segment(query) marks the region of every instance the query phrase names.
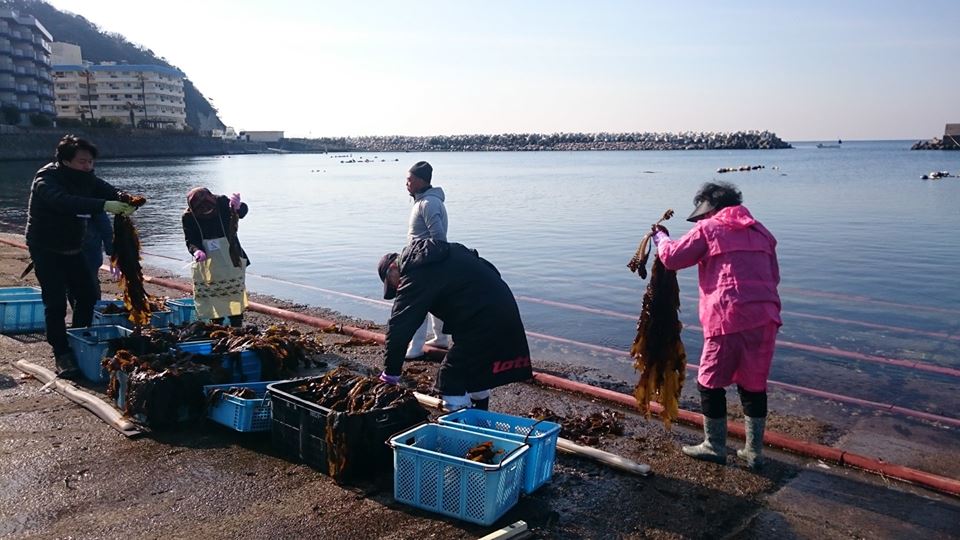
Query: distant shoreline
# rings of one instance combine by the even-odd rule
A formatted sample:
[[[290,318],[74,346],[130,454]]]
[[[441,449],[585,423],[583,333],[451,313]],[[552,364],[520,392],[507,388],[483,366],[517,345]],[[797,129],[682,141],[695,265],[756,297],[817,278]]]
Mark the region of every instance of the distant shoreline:
[[[102,158],[127,158],[174,157],[284,153],[405,152],[529,152],[554,151],[649,151],[790,149],[791,145],[770,132],[698,133],[598,133],[467,135],[413,137],[409,136],[348,137],[311,139],[293,138],[270,142],[247,142],[200,136],[180,132],[79,128],[47,128],[0,132],[0,161],[14,161],[47,159],[63,134],[72,133],[89,139],[100,148]]]

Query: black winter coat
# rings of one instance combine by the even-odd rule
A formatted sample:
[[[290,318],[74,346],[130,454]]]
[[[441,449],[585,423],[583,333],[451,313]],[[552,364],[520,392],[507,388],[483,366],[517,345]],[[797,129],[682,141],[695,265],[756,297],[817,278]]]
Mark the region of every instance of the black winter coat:
[[[78,171],[57,163],[50,163],[39,170],[33,180],[28,207],[28,215],[25,235],[28,246],[33,249],[42,249],[60,253],[78,253],[81,249],[89,216],[102,211],[106,200],[120,200],[121,192],[91,172]]]
[[[401,276],[386,335],[385,370],[388,375],[400,375],[407,345],[429,311],[443,321],[443,332],[451,335],[453,344],[440,367],[436,387],[444,395],[461,395],[466,392],[479,391],[533,378],[529,349],[515,298],[495,267],[472,250],[458,244],[432,240],[417,241],[403,249],[398,260]]]

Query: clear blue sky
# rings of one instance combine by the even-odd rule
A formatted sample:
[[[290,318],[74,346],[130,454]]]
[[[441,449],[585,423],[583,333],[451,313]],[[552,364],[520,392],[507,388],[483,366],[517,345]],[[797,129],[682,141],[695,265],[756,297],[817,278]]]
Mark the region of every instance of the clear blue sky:
[[[960,1],[729,2],[721,1],[459,1],[181,0],[49,0],[54,6],[80,15],[147,48],[182,69],[220,111],[222,120],[239,130],[285,130],[289,136],[408,135],[525,132],[723,131],[769,129],[788,140],[833,139],[919,139],[941,135],[945,122],[960,122]]]

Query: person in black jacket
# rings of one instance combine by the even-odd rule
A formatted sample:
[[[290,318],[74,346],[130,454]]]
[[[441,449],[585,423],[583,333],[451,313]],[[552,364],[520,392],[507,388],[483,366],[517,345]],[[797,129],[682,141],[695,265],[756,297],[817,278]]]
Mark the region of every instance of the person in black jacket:
[[[55,161],[44,166],[36,173],[31,187],[25,236],[37,278],[40,283],[45,310],[46,337],[53,350],[59,377],[73,378],[78,375],[76,358],[67,341],[65,320],[68,288],[75,299],[72,322],[72,327],[87,327],[92,321],[96,290],[96,285],[82,254],[82,244],[90,217],[98,212],[129,215],[137,209],[133,206],[119,201],[126,195],[94,174],[94,161],[98,155],[97,148],[90,142],[72,135],[63,136],[56,149]]]
[[[245,269],[249,264],[249,260],[237,237],[238,221],[247,215],[249,209],[246,203],[241,202],[239,193],[234,193],[229,197],[222,195],[217,196],[204,187],[191,189],[187,196],[187,208],[182,217],[182,224],[186,246],[194,259],[193,269],[194,299],[198,317],[220,324],[229,316],[230,326],[242,327],[243,311],[249,306],[245,283]]]
[[[491,388],[533,378],[528,344],[516,301],[510,289],[492,264],[461,244],[428,239],[411,242],[400,254],[388,253],[381,258],[377,269],[384,284],[384,299],[395,299],[386,335],[385,366],[379,380],[392,384],[399,382],[407,344],[429,312],[444,321],[444,329],[450,333],[453,343],[439,369],[436,385],[448,410],[455,410],[471,406],[487,410]]]

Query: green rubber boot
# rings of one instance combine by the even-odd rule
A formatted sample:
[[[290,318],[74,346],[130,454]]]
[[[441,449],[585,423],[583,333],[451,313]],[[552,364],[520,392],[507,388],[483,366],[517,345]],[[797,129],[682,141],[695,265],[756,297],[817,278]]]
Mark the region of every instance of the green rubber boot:
[[[763,465],[762,451],[763,447],[763,438],[765,426],[765,417],[753,417],[745,416],[745,447],[737,452],[738,457],[746,462],[746,464],[749,468],[758,469]]]
[[[726,418],[721,418],[713,419],[704,417],[704,428],[705,438],[704,442],[698,445],[682,447],[683,453],[691,457],[702,460],[722,464],[726,464],[726,447],[727,425]]]

